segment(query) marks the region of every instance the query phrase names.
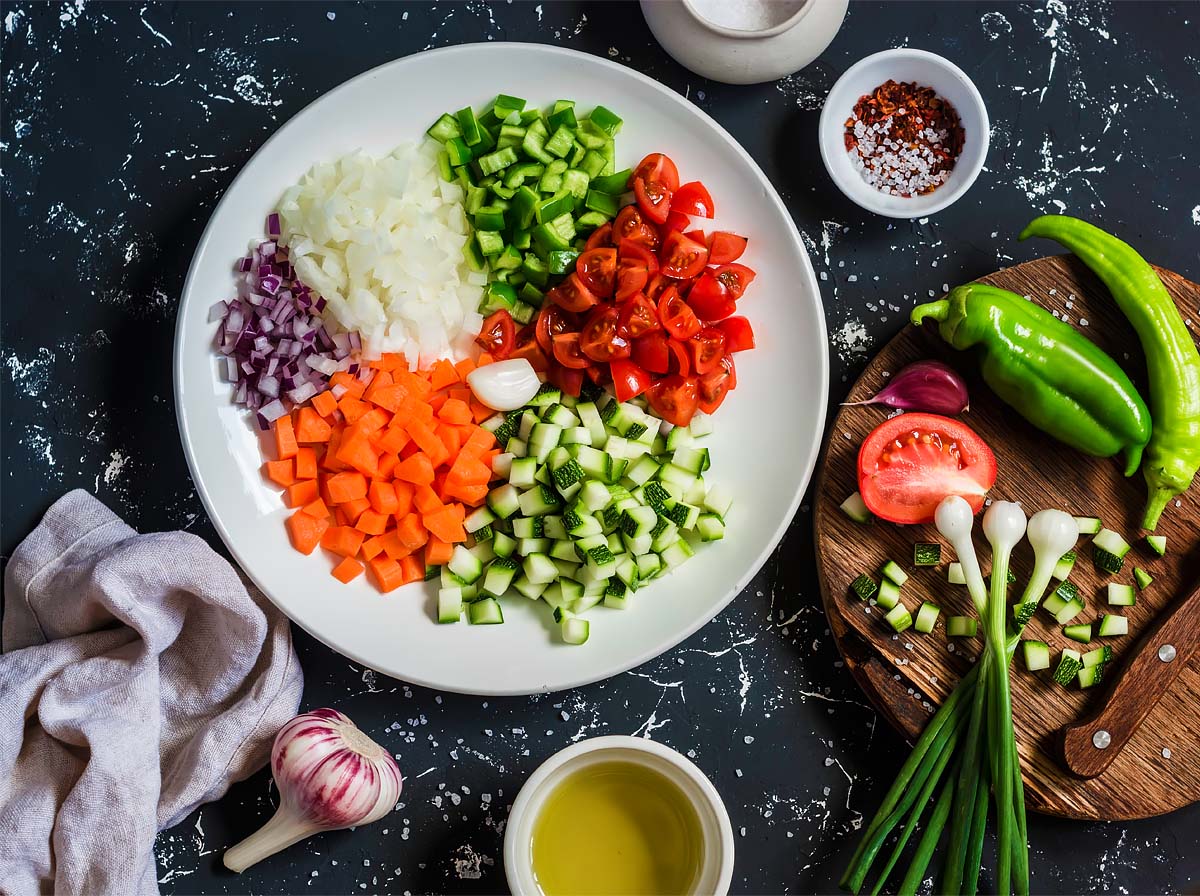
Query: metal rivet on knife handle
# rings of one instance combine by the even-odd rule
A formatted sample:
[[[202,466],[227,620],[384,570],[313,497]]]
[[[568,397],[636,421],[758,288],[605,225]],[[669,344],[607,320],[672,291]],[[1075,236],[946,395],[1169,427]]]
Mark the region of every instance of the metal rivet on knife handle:
[[[1176,648],[1170,644],[1165,644],[1159,648],[1157,656],[1163,663],[1169,663],[1175,660],[1177,655]]]
[[[1111,744],[1111,734],[1107,731],[1102,729],[1095,732],[1092,738],[1093,745],[1098,749],[1105,749]]]

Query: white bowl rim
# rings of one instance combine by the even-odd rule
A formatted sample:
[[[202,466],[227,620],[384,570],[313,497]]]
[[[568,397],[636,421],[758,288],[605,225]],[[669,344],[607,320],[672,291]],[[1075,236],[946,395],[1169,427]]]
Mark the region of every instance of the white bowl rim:
[[[970,189],[984,166],[990,144],[990,121],[985,103],[977,87],[961,68],[944,57],[929,51],[907,47],[898,47],[877,52],[861,59],[845,71],[836,81],[827,95],[819,121],[818,139],[821,156],[830,177],[847,198],[871,213],[895,219],[910,219],[934,214],[950,206]],[[980,120],[980,148],[977,159],[949,189],[940,188],[923,197],[917,197],[904,201],[912,204],[904,209],[889,207],[885,200],[895,198],[873,189],[868,192],[849,188],[841,171],[833,162],[833,151],[845,151],[842,139],[842,118],[829,100],[848,82],[858,75],[862,70],[883,60],[912,60],[942,71],[959,81],[966,91]]]
[[[649,739],[627,735],[608,735],[583,740],[560,750],[543,761],[524,783],[512,805],[507,819],[503,849],[504,872],[510,889],[515,893],[522,891],[518,884],[526,881],[525,877],[518,878],[515,872],[524,843],[524,836],[519,833],[527,816],[540,804],[533,801],[544,783],[561,769],[585,756],[602,751],[627,750],[648,753],[680,771],[698,787],[716,818],[719,831],[719,843],[706,843],[706,848],[717,848],[720,852],[718,874],[713,893],[726,894],[731,886],[735,849],[732,826],[724,803],[711,781],[691,760],[669,747]]]

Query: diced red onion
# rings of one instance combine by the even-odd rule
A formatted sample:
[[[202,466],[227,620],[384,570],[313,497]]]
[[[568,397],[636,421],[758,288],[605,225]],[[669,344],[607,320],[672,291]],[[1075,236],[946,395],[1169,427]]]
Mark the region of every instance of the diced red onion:
[[[266,232],[271,239],[277,239],[281,234],[280,214],[274,212],[268,215],[266,222]]]
[[[223,301],[219,301],[209,308],[208,322],[213,323],[221,320],[225,317],[227,310],[227,304]]]
[[[287,392],[287,396],[294,404],[301,404],[317,394],[317,388],[312,382],[307,382]]]

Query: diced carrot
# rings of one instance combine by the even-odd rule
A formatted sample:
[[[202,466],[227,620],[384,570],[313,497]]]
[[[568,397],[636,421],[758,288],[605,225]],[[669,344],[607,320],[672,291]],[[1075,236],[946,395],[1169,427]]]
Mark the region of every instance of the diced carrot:
[[[456,398],[451,398],[443,404],[438,414],[439,418],[449,423],[462,425],[472,421],[471,411],[467,402]]]
[[[316,480],[301,480],[286,488],[284,500],[285,505],[292,508],[301,508],[310,503],[319,497],[318,484]]]
[[[387,520],[387,516],[372,509],[367,509],[360,514],[355,525],[358,530],[368,535],[379,535],[383,534],[386,528]]]
[[[330,512],[327,506],[321,498],[318,497],[302,507],[304,511],[315,518],[322,519],[326,519],[330,516]]]
[[[311,402],[312,407],[323,417],[329,417],[337,408],[337,401],[330,390],[326,390],[312,397]]]
[[[473,395],[471,389],[466,386],[457,386],[449,389],[447,393],[450,399],[456,399],[465,403],[469,403]]]
[[[397,522],[397,534],[401,542],[408,547],[415,549],[423,546],[428,541],[428,534],[418,514],[412,513]]]
[[[445,503],[446,499],[445,494],[446,480],[450,469],[446,467],[442,467],[435,472],[435,478],[432,487],[441,502]]]
[[[329,441],[332,433],[332,427],[314,410],[307,405],[299,409],[298,418],[294,430],[295,437],[298,443],[317,443]]]
[[[366,477],[358,472],[343,472],[328,477],[325,481],[325,486],[328,493],[325,501],[330,504],[339,504],[359,498],[365,498],[367,491],[367,484]]]
[[[436,512],[444,508],[443,502],[439,499],[434,489],[427,485],[420,485],[415,489],[414,498],[414,504],[418,512],[423,515]]]
[[[463,438],[459,426],[444,424],[437,425],[436,433],[446,449],[446,460],[452,460],[457,458],[460,452]]]
[[[373,395],[380,389],[391,386],[395,381],[391,373],[382,368],[372,368],[376,371],[362,397],[366,402],[373,402]]]
[[[453,545],[447,542],[444,542],[435,537],[431,537],[425,547],[425,562],[426,566],[439,566],[448,563],[453,554]]]
[[[404,400],[410,393],[403,385],[393,384],[376,390],[371,396],[369,400],[376,405],[389,411],[396,412],[400,410]]]
[[[367,563],[380,591],[387,593],[404,584],[404,574],[400,563],[388,557],[377,557]]]
[[[363,394],[366,386],[353,375],[345,371],[337,371],[330,378],[330,387],[342,386],[346,391],[346,393],[356,398],[360,398]]]
[[[413,553],[415,548],[405,545],[401,539],[397,530],[393,529],[378,537],[379,543],[383,550],[391,559],[398,560]]]
[[[472,412],[473,422],[477,424],[482,422],[493,416],[496,412],[490,408],[473,398],[472,398],[469,403]]]
[[[368,499],[364,497],[354,499],[346,502],[338,507],[345,513],[347,521],[346,525],[355,525],[363,512],[370,510],[370,504]]]
[[[427,455],[433,467],[439,466],[447,458],[448,454],[444,445],[432,428],[420,421],[410,420],[406,425],[406,430],[422,451]]]
[[[411,437],[402,425],[392,425],[386,429],[378,439],[377,446],[381,451],[397,454],[409,443]]]
[[[332,575],[346,585],[363,573],[364,569],[363,565],[351,557],[346,557],[332,569]]]
[[[401,569],[402,580],[402,584],[407,584],[423,580],[425,571],[424,563],[414,554],[404,558],[399,561]]]
[[[490,481],[492,469],[482,462],[464,454],[460,454],[459,458],[450,469],[447,478],[447,483],[454,485],[485,485]]]
[[[285,488],[297,482],[294,472],[295,466],[294,460],[290,459],[266,461],[264,465],[264,473],[271,481]]]
[[[399,462],[398,454],[386,452],[380,455],[377,477],[383,480],[388,480],[392,478],[396,466]]]
[[[410,418],[424,423],[428,425],[432,423],[435,417],[435,412],[433,407],[426,401],[422,400],[413,406]]]
[[[465,358],[454,365],[456,371],[463,382],[466,382],[468,376],[476,367],[475,362],[469,358]]]
[[[364,436],[353,436],[342,440],[337,452],[338,460],[352,467],[366,476],[375,476],[378,470],[378,454]]]
[[[277,458],[281,460],[289,459],[295,456],[298,448],[295,432],[291,418],[287,414],[277,419],[274,424],[274,432]]]
[[[429,396],[426,402],[432,409],[435,415],[450,397],[446,392],[436,392]]]
[[[383,543],[384,535],[370,537],[365,539],[360,550],[361,555],[367,560],[372,559],[384,550]]]
[[[446,498],[459,500],[468,505],[474,507],[480,506],[486,498],[489,491],[488,486],[484,485],[475,486],[469,485],[448,485],[444,492]]]
[[[341,461],[336,456],[340,446],[345,428],[339,424],[333,430],[327,449],[321,463],[323,469],[333,472],[339,472],[347,469],[347,465]]]
[[[461,448],[463,453],[473,457],[478,457],[495,446],[495,438],[493,434],[482,427],[477,427]]]
[[[392,416],[390,412],[378,407],[372,407],[349,427],[354,434],[368,435],[383,429],[390,423]]]
[[[355,520],[346,513],[345,505],[337,505],[333,511],[334,523],[339,526],[353,526]]]
[[[415,454],[397,465],[394,472],[395,477],[408,482],[427,485],[432,483],[434,477],[433,466],[429,457],[424,454]],[[444,450],[439,441],[439,446]]]
[[[398,519],[409,514],[412,510],[415,493],[415,486],[408,482],[398,480],[392,483],[396,496],[397,505],[393,513]]]
[[[434,390],[440,390],[460,382],[460,377],[452,362],[442,358],[432,366],[430,373],[430,382]]]
[[[364,533],[350,526],[342,526],[330,527],[324,534],[321,540],[322,547],[346,557],[352,557],[356,556],[365,537]]]
[[[384,353],[380,359],[382,365],[382,369],[386,369],[390,371],[401,370],[407,371],[409,367],[407,359],[404,353],[398,352],[392,353]]]
[[[478,368],[495,362],[493,356],[486,352],[482,352],[476,360],[476,365]]]
[[[316,450],[310,446],[298,447],[295,457],[295,475],[297,479],[314,479],[318,476]]]
[[[464,505],[457,503],[447,505],[449,510],[459,522],[465,521],[466,511]]]
[[[394,485],[389,482],[377,480],[370,482],[368,496],[373,510],[384,515],[393,514],[398,506]]]
[[[298,510],[287,518],[286,526],[292,546],[298,551],[304,554],[311,554],[329,528],[328,520],[314,518],[302,510]]]
[[[338,408],[346,418],[347,422],[353,423],[366,413],[370,409],[370,405],[347,392],[338,402]]]
[[[466,540],[466,533],[461,522],[450,508],[444,508],[438,512],[422,516],[422,523],[432,536],[449,543],[458,543]]]

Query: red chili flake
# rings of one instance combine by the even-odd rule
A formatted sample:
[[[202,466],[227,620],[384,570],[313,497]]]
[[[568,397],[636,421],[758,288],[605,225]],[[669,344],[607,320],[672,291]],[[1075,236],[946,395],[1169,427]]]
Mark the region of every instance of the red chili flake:
[[[866,182],[882,192],[907,198],[932,192],[948,179],[965,142],[965,135],[956,110],[932,89],[913,82],[904,83],[889,80],[857,100],[852,116],[845,121],[845,145],[855,167]]]

